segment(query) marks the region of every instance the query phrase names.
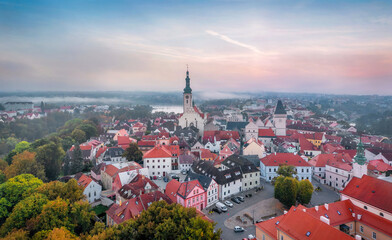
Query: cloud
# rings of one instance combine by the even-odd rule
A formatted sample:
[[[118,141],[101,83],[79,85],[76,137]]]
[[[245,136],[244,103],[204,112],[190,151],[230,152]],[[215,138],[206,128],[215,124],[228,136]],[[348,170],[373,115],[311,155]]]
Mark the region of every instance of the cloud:
[[[213,31],[209,30],[208,30],[205,32],[213,36],[217,37],[222,40],[235,45],[248,49],[254,52],[259,54],[262,53],[259,49],[253,46],[243,43],[240,42],[232,39],[227,36],[223,35]]]
[[[371,22],[374,23],[389,25],[392,25],[392,17],[382,16],[384,17],[380,17],[372,19]]]

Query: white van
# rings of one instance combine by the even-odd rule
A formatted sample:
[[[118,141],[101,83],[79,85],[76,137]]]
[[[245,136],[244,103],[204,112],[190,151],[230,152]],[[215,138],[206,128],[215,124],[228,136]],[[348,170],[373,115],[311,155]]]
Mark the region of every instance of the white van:
[[[216,205],[216,207],[220,209],[224,212],[226,212],[228,210],[225,204],[221,203],[222,202],[217,202]]]

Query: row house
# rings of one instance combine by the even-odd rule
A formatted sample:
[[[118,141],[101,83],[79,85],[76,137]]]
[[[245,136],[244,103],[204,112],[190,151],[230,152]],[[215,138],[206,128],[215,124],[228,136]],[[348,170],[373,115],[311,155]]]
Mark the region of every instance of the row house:
[[[201,161],[195,162],[195,163],[192,167],[193,172],[207,176],[215,180],[219,187],[219,200],[223,200],[242,191],[242,180],[243,178],[240,167],[236,167],[224,170],[220,170],[214,167],[214,163],[209,161]]]
[[[273,144],[274,139],[276,139],[276,136],[274,132],[271,128],[267,128],[269,129],[259,129],[258,132],[258,137],[257,139],[261,141],[266,147],[271,148]]]
[[[252,162],[245,158],[237,155],[232,155],[225,159],[221,164],[222,171],[223,170],[239,167],[242,173],[243,178],[242,179],[242,191],[245,191],[259,186],[260,184],[260,172]]]
[[[119,147],[108,147],[104,153],[103,154],[102,161],[108,164],[113,163],[123,162],[127,161],[125,157],[123,155],[125,150],[123,148]]]
[[[281,165],[289,165],[295,167],[296,173],[293,177],[297,177],[299,180],[308,179],[311,183],[312,179],[312,166],[305,160],[300,156],[296,154],[290,153],[276,153],[268,155],[260,160],[260,168],[261,176],[265,181],[270,182],[276,177],[278,177],[277,173],[278,169]]]
[[[200,211],[206,207],[206,203],[207,199],[206,196],[206,192],[198,180],[187,181],[180,183],[176,180],[172,179],[167,185],[165,190],[165,194],[171,198],[175,202],[185,207],[193,207]]]
[[[134,177],[140,174],[141,175],[145,177],[149,178],[149,172],[147,168],[142,168],[138,163],[134,162],[131,162],[134,164],[131,164],[126,167],[122,168],[114,178],[112,184],[112,190],[116,192],[123,186],[128,183],[131,182]]]
[[[206,203],[206,207],[209,207],[213,205],[219,201],[219,187],[215,180],[207,176],[195,173],[190,171],[186,176],[184,181],[187,181],[198,180],[204,189],[206,193],[206,197],[207,199]]]
[[[180,155],[179,156],[178,158],[179,168],[180,171],[184,171],[188,172],[190,170],[193,163],[193,162],[197,160],[197,159],[190,151],[186,151]]]
[[[234,154],[239,154],[240,152],[240,144],[236,142],[236,141],[231,138],[225,143],[222,149],[219,153],[219,157],[223,159],[224,159]]]

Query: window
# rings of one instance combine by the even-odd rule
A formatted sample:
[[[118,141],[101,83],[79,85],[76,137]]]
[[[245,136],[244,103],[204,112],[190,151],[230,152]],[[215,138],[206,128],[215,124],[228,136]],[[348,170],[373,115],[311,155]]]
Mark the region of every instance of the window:
[[[367,206],[363,206],[365,207],[363,208],[367,210],[368,209]]]
[[[384,214],[381,212],[378,214],[383,217],[384,217]]]
[[[372,238],[375,239],[376,239],[376,233],[374,231],[372,234]]]
[[[147,163],[149,163],[149,160],[147,160]]]
[[[269,168],[269,172],[271,172],[271,168]]]
[[[350,228],[352,231],[353,227],[353,224],[350,224]]]
[[[363,233],[363,226],[360,226],[360,232]]]

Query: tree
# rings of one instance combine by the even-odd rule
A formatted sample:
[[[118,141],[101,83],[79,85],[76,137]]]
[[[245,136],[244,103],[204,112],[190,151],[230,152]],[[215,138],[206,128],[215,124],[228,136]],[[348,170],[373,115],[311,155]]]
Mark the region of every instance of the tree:
[[[65,183],[58,181],[53,181],[45,184],[41,186],[37,189],[37,192],[42,194],[48,197],[49,200],[54,200],[58,198],[60,198],[65,199],[71,203],[73,203],[77,201],[85,199],[85,195],[83,193],[83,188],[76,183],[78,182],[74,179],[72,179]]]
[[[5,172],[7,179],[14,177],[21,174],[31,174],[43,180],[45,179],[45,173],[44,168],[41,164],[36,161],[35,156],[36,154],[28,151],[24,151],[24,152],[18,154],[13,157],[13,160],[11,165],[7,168]]]
[[[275,186],[275,195],[279,201],[287,207],[291,207],[291,206],[295,205],[297,196],[298,186],[298,180],[294,178],[290,177],[285,177],[284,179],[280,179],[276,181]]]
[[[66,228],[62,227],[60,228],[55,228],[47,234],[47,236],[46,240],[73,240],[80,239],[77,237],[68,230]]]
[[[74,141],[78,143],[82,143],[86,141],[86,133],[82,130],[78,129],[74,129],[71,134],[71,136],[74,140]]]
[[[77,144],[74,149],[72,153],[71,164],[71,174],[74,174],[82,171],[84,167],[84,164],[81,150],[79,145]]]
[[[308,204],[310,201],[312,196],[313,190],[313,186],[311,182],[307,179],[306,179],[299,181],[298,198],[299,203],[304,204]]]
[[[61,169],[61,163],[63,158],[65,154],[61,146],[52,142],[51,143],[41,146],[36,150],[37,154],[36,157],[37,161],[45,167],[45,170],[46,176],[48,180],[55,180],[59,176]]]
[[[277,174],[285,177],[294,177],[292,176],[296,174],[296,172],[295,167],[290,165],[280,165],[277,171]]]
[[[86,139],[90,139],[92,137],[96,136],[98,131],[97,132],[97,127],[92,122],[87,120],[88,121],[85,121],[79,126],[76,128],[82,130],[86,135]]]
[[[0,184],[4,183],[6,181],[6,177],[5,173],[1,170],[0,171]]]
[[[1,103],[0,105],[0,111],[4,111],[5,109],[5,108]]]
[[[8,167],[8,163],[4,160],[0,159],[0,170],[3,171]]]
[[[135,143],[130,143],[129,147],[124,151],[123,156],[129,161],[134,161],[138,163],[142,163],[142,160],[143,154],[140,150],[137,144]]]
[[[30,147],[30,143],[26,141],[22,141],[18,143],[17,143],[14,150],[18,153],[22,153],[24,151],[29,149]]]
[[[282,183],[285,178],[286,177],[280,176],[278,176],[275,181],[274,186],[274,197],[277,199],[281,199],[283,194],[282,191]]]
[[[24,230],[21,229],[11,232],[6,236],[5,236],[4,240],[26,240],[30,239],[28,235],[28,232]]]
[[[109,228],[97,235],[91,237],[90,239],[185,239],[220,239],[221,230],[214,232],[215,223],[211,223],[197,216],[195,208],[186,208],[178,204],[168,204],[164,201],[159,201],[157,202],[153,202],[147,210],[143,211],[141,215],[136,219],[132,219],[114,227]]]
[[[48,201],[47,197],[42,194],[35,193],[21,201],[15,206],[11,214],[6,221],[2,226],[0,230],[0,236],[3,236],[10,232],[13,229],[18,229],[26,227],[26,222],[30,219],[35,217],[41,213],[43,207]]]
[[[34,190],[43,184],[42,180],[39,179],[30,174],[22,174],[10,179],[9,179],[4,183],[0,185],[0,224],[3,223],[10,213],[15,205],[20,201],[34,192]]]
[[[45,230],[51,230],[55,228],[60,228],[64,226],[72,229],[71,223],[69,221],[69,207],[67,201],[60,198],[48,202],[44,205],[40,214],[35,218],[31,220],[32,228],[32,232],[35,233]]]

